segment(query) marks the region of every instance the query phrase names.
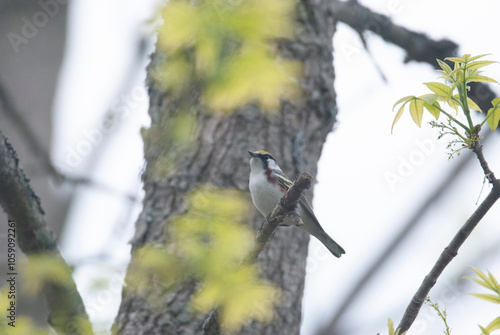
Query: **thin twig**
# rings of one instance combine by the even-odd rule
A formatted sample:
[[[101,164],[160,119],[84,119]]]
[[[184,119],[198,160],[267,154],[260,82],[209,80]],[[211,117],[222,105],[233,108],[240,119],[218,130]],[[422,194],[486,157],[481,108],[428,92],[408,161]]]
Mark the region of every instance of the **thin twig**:
[[[482,149],[482,145],[478,142],[474,142],[471,149],[476,155],[479,161],[485,175],[485,176],[492,185],[496,180],[496,178],[494,174],[489,167],[484,157]]]
[[[482,145],[476,144],[472,149],[476,154],[480,162],[486,176],[491,179],[493,187],[489,194],[481,204],[461,228],[441,254],[439,258],[429,273],[424,279],[421,285],[413,297],[405,312],[405,313],[398,327],[400,334],[408,330],[416,318],[421,307],[425,299],[441,274],[446,267],[457,254],[459,249],[483,217],[500,197],[500,180],[496,179],[487,164],[482,153]]]
[[[271,238],[278,227],[287,216],[291,216],[296,220],[300,220],[297,210],[297,206],[303,192],[311,187],[312,176],[307,173],[302,173],[298,175],[293,184],[284,196],[280,200],[273,210],[268,216],[266,221],[255,237],[255,245],[248,255],[242,260],[241,264],[252,264],[256,262],[259,255]],[[220,326],[218,321],[219,309],[217,309],[212,312],[203,325],[203,335],[216,335],[220,334]]]
[[[42,289],[49,311],[49,321],[58,334],[93,335],[92,329],[81,298],[71,277],[71,270],[62,257],[58,248],[54,233],[48,228],[44,217],[44,213],[39,199],[32,189],[23,171],[19,166],[17,155],[8,140],[0,132],[0,204],[11,219],[17,222],[16,229],[19,246],[28,257],[42,253],[51,255],[63,265],[70,279],[63,283],[45,283]]]

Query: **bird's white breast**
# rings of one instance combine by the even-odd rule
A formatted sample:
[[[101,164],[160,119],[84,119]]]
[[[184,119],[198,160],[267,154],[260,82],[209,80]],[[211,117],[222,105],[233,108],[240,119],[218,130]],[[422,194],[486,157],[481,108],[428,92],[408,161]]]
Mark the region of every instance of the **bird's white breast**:
[[[253,171],[253,168],[250,177],[249,186],[253,203],[262,215],[266,216],[272,211],[279,201],[283,195],[280,190],[278,186],[273,184],[269,183],[263,169],[257,169],[260,171]]]

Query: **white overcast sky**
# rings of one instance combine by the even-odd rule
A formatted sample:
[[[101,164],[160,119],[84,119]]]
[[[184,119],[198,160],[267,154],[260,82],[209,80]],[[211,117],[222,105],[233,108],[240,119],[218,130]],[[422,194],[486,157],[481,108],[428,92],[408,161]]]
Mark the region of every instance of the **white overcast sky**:
[[[320,243],[312,239],[305,290],[302,335],[311,335],[320,323],[327,322],[343,296],[411,212],[461,158],[448,161],[443,140],[439,142],[427,124],[418,129],[408,115],[404,115],[391,136],[390,129],[394,115],[391,109],[394,102],[402,96],[427,93],[423,82],[436,81],[437,74],[426,64],[403,64],[404,52],[373,34],[366,34],[371,56],[363,48],[357,33],[340,23],[334,41],[335,85],[339,110],[338,123],[328,138],[320,162],[314,201],[315,211],[324,228],[346,249],[347,254],[339,260],[326,254]],[[53,148],[55,164],[68,173],[83,174],[91,162],[94,167],[90,172],[94,179],[124,193],[137,193],[140,188],[139,178],[143,163],[139,127],[148,125],[147,99],[143,85],[145,72],[138,72],[130,79],[137,39],[142,33],[145,37],[149,29],[140,28],[154,10],[157,0],[72,0],[67,49],[56,102],[56,131]],[[398,323],[407,304],[423,278],[458,228],[475,209],[483,179],[479,165],[474,161],[459,178],[452,190],[431,210],[403,248],[394,251],[394,256],[361,296],[343,323],[346,334],[387,334],[386,322],[389,317]],[[105,191],[82,187],[78,192],[79,200],[73,205],[70,224],[61,248],[70,262],[83,263],[76,271],[76,278],[93,321],[109,327],[118,308],[121,282],[129,254],[127,242],[133,232],[133,223],[141,208]],[[460,53],[482,54],[491,53],[490,59],[500,61],[500,48],[497,43],[499,2],[492,0],[466,1],[388,0],[384,1],[361,1],[364,5],[389,16],[395,23],[426,34],[435,39],[448,38],[460,44]],[[454,335],[479,333],[478,323],[484,326],[500,314],[498,306],[480,301],[463,293],[483,291],[476,285],[466,286],[456,277],[471,273],[469,266],[491,271],[500,277],[499,247],[490,252],[500,235],[500,204],[484,218],[430,295],[447,309],[449,322]],[[83,141],[101,142],[99,133],[104,115],[110,107],[123,108],[123,120],[97,156],[85,153]],[[440,334],[444,325],[425,307],[417,325],[410,334]],[[494,172],[500,173],[499,139],[494,134],[486,146],[485,154]],[[93,280],[105,277],[111,278],[111,286],[103,291],[92,287]],[[500,80],[500,64],[487,67],[487,74]],[[402,181],[391,185],[386,176],[403,172]],[[374,64],[380,68],[388,81],[383,81]],[[487,185],[480,198],[488,193]],[[122,224],[117,232],[116,223]]]

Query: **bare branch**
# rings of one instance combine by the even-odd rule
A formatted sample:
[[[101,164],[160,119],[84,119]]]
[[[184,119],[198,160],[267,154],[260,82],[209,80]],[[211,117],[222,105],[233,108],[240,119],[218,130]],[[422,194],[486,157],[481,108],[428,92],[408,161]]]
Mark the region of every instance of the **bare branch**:
[[[0,204],[11,219],[15,219],[17,223],[17,233],[19,245],[28,258],[32,255],[43,253],[50,254],[64,265],[71,279],[71,269],[66,264],[59,251],[54,233],[47,227],[39,198],[32,189],[23,171],[19,166],[19,161],[13,148],[7,139],[0,132]],[[92,329],[81,298],[75,284],[72,280],[63,284],[46,282],[42,290],[49,309],[49,321],[58,334],[65,334],[86,335],[93,334]]]
[[[242,264],[251,264],[256,262],[259,255],[271,238],[278,227],[287,216],[291,216],[298,220],[300,220],[297,210],[297,206],[303,192],[311,187],[312,177],[309,173],[302,173],[298,175],[293,184],[284,196],[280,200],[273,210],[268,216],[262,227],[257,234],[255,238],[255,243],[254,247],[248,255],[242,260]],[[220,334],[220,328],[218,320],[219,309],[214,310],[203,324],[203,335],[216,335]]]
[[[451,55],[455,55],[458,49],[458,45],[454,42],[447,39],[436,41],[429,38],[424,34],[415,32],[401,26],[396,25],[387,16],[376,13],[354,1],[349,1],[345,2],[337,0],[331,0],[331,7],[332,15],[340,21],[350,26],[358,32],[371,31],[378,35],[388,42],[397,45],[407,51],[405,62],[413,61],[426,62],[437,68],[436,58],[443,59]]]
[[[406,51],[405,62],[414,61],[421,62],[425,62],[437,69],[439,67],[436,59],[444,59],[451,56],[457,56],[458,48],[458,44],[448,39],[436,40],[431,39],[425,34],[412,31],[404,27],[394,24],[389,17],[376,13],[361,5],[356,1],[352,0],[345,2],[337,0],[332,0],[330,8],[331,15],[338,20],[348,25],[355,30],[361,35],[366,31],[370,31],[378,35],[388,42],[398,46]],[[491,105],[491,100],[497,96],[485,83],[469,83],[470,89],[470,98],[476,102],[482,110],[488,110]]]
[[[482,145],[478,142],[474,142],[473,146],[472,147],[473,152],[475,153],[479,161],[485,175],[485,176],[491,184],[495,184],[496,178],[494,174],[490,169],[484,157],[482,150]]]
[[[430,208],[445,194],[449,187],[457,177],[472,160],[474,156],[472,152],[466,152],[460,160],[446,176],[439,180],[431,192],[412,212],[406,220],[399,225],[398,232],[393,236],[380,253],[363,272],[352,286],[347,292],[338,305],[337,309],[331,320],[328,324],[318,331],[316,335],[321,335],[334,334],[339,322],[348,310],[364,291],[363,290],[367,285],[384,267],[387,262],[394,254],[396,249],[402,246],[406,240],[417,227]]]
[[[428,294],[445,268],[458,253],[459,249],[483,217],[500,197],[500,180],[496,179],[493,173],[489,168],[482,153],[482,146],[476,142],[472,149],[476,154],[480,162],[486,176],[493,186],[492,190],[481,204],[461,228],[441,254],[439,258],[429,273],[424,279],[421,285],[413,297],[405,312],[405,313],[398,327],[400,334],[408,330],[416,318],[423,303]]]
[[[380,36],[386,41],[399,46],[407,52],[405,63],[412,60],[428,63],[437,69],[436,57],[442,59],[456,54],[458,46],[455,42],[447,40],[435,41],[423,34],[411,31],[406,28],[393,24],[388,17],[374,12],[352,0],[345,2],[333,0],[331,7],[332,16],[356,30],[361,37],[365,31],[371,31]],[[338,322],[354,301],[365,286],[383,266],[395,249],[402,244],[405,239],[418,224],[432,204],[448,190],[456,176],[461,172],[474,155],[466,154],[456,166],[449,173],[445,180],[440,181],[439,186],[421,204],[411,217],[402,227],[398,233],[356,283],[339,305],[340,306],[329,324],[318,331],[318,335],[329,334],[336,329]],[[470,96],[483,110],[487,110],[491,105],[491,100],[497,96],[488,86],[482,83],[470,83]]]

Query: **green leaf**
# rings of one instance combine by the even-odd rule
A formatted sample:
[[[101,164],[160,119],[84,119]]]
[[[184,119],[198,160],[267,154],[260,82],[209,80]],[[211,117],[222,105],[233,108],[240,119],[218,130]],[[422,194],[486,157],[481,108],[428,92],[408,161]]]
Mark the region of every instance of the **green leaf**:
[[[418,127],[422,127],[421,126],[423,111],[423,101],[415,98],[416,99],[411,100],[410,105],[410,113],[414,121],[418,126]]]
[[[429,104],[433,104],[435,103],[439,96],[436,94],[427,94],[423,95],[418,97],[418,98]]]
[[[480,284],[486,287],[491,290],[493,290],[493,285],[491,285],[489,278],[481,271],[473,267],[470,268],[476,273],[476,275],[479,277],[483,280],[485,284]]]
[[[446,98],[447,100],[451,100],[450,99],[453,95],[453,93],[458,84],[458,82],[453,82],[448,93],[448,96]],[[459,100],[459,99],[460,98],[456,99]],[[457,96],[458,98],[458,95]]]
[[[478,325],[479,327],[482,331],[481,335],[490,335],[490,332],[486,329],[479,325]]]
[[[447,79],[447,73],[443,70],[437,70],[435,71],[442,74],[443,75],[437,78],[442,78]]]
[[[491,332],[492,331],[500,329],[500,317],[498,317],[489,324],[486,328],[486,330]]]
[[[424,106],[436,119],[436,121],[439,117],[440,113],[439,104],[437,101],[433,104],[431,105],[424,101]]]
[[[436,82],[427,82],[429,83],[424,83],[428,88],[439,96],[445,98],[448,96],[450,89],[450,87],[444,84]]]
[[[491,78],[485,76],[477,75],[472,75],[467,78],[467,82],[489,82],[498,84],[499,83],[495,80]]]
[[[498,126],[498,124],[500,120],[500,108],[496,107],[492,108],[490,108],[487,115],[487,122],[489,126],[492,131],[495,131]]]
[[[405,102],[400,108],[397,113],[394,119],[393,123],[391,127],[391,134],[393,131],[393,129],[396,123],[400,118],[402,114],[404,111],[405,106],[407,102]]]
[[[464,277],[470,280],[472,280],[480,285],[481,285],[486,288],[489,289],[491,289],[491,286],[489,284],[482,281],[476,278],[470,277],[468,276]]]
[[[389,332],[389,335],[394,335],[394,327],[392,319],[389,318],[387,324]]]
[[[490,54],[481,54],[483,55],[474,56],[469,58],[469,62],[471,62],[477,59],[481,58],[485,56],[492,55]]]
[[[445,62],[441,60],[437,59],[437,61],[440,67],[443,69],[444,73],[445,74],[449,74],[452,70],[450,66]]]
[[[458,109],[459,103],[457,101],[450,98],[450,99],[447,100],[447,101],[451,108],[452,107],[458,114]]]
[[[497,293],[500,294],[500,286],[498,282],[494,276],[489,272],[488,271],[488,275],[491,283]]]
[[[472,70],[478,69],[497,62],[493,61],[476,61],[478,62],[474,62],[467,64],[466,68]]]
[[[415,97],[416,96],[406,96],[402,98],[395,102],[392,109],[393,109],[393,111],[396,106],[397,105],[403,102],[405,102],[405,103]]]
[[[480,111],[478,112],[482,113],[482,111],[478,105],[471,99],[468,97],[467,96],[467,100],[469,108],[475,110]]]
[[[500,97],[498,97],[492,100],[492,104],[493,106],[497,106],[500,105]]]
[[[484,294],[472,293],[469,295],[471,295],[483,300],[498,304],[500,304],[500,297],[495,295],[489,294]]]
[[[456,67],[448,74],[448,76],[447,80],[449,80],[455,83],[460,80],[460,78],[459,73],[460,75],[463,71],[463,67],[458,66],[454,66]],[[457,64],[456,62],[455,64]]]
[[[457,63],[464,63],[464,60],[462,58],[454,57],[448,57],[444,59],[447,60]]]

